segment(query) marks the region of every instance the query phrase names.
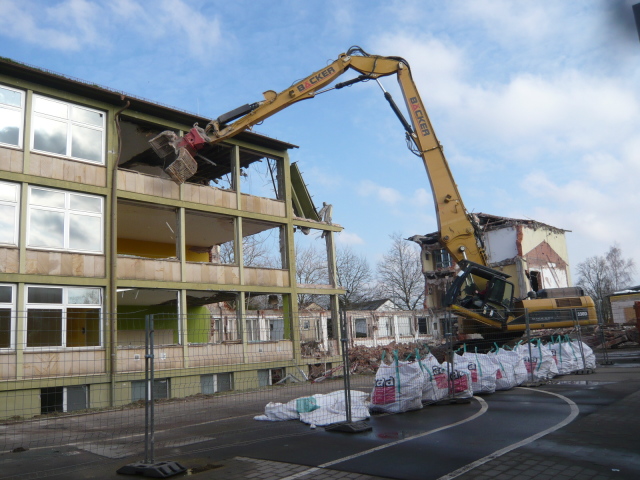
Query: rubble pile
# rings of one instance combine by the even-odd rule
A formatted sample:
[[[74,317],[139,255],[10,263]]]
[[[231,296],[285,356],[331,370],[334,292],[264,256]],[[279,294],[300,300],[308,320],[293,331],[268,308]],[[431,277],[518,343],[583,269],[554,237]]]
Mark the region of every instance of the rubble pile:
[[[386,351],[386,357],[391,360],[393,351],[397,349],[399,360],[407,360],[410,356],[415,359],[416,348],[420,356],[424,357],[430,352],[442,363],[445,358],[446,346],[429,346],[423,343],[407,343],[399,344],[394,342],[387,345],[374,347],[360,346],[354,346],[349,349],[349,360],[352,372],[359,374],[374,374],[379,367],[384,351]]]
[[[636,346],[640,342],[639,333],[635,324],[612,324],[594,327],[590,332],[583,332],[583,338],[585,343],[594,348],[618,348],[624,346]]]

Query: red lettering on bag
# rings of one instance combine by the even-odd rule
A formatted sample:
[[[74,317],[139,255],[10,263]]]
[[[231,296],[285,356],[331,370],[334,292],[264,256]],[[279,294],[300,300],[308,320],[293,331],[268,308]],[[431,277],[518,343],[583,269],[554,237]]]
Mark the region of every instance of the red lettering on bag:
[[[396,391],[395,386],[386,386],[382,387],[375,387],[373,396],[372,403],[376,405],[384,405],[394,403],[396,400]]]
[[[436,385],[438,389],[444,389],[448,388],[447,375],[443,373],[434,376],[435,382],[436,380]]]

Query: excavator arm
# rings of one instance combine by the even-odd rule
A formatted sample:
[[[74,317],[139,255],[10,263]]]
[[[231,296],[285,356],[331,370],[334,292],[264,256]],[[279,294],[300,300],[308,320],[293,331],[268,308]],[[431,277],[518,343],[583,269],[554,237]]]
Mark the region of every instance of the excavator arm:
[[[165,169],[179,184],[195,173],[198,164],[194,158],[204,146],[222,142],[247,129],[297,102],[310,99],[323,92],[339,77],[349,70],[360,73],[358,77],[334,85],[331,89],[339,89],[363,81],[378,80],[382,77],[396,75],[411,119],[407,121],[390,94],[383,90],[386,99],[404,127],[411,151],[423,160],[433,193],[441,243],[461,268],[445,297],[445,303],[459,315],[497,329],[521,331],[525,329],[524,316],[515,317],[514,307],[532,312],[534,316],[531,327],[536,328],[571,326],[576,319],[583,325],[596,323],[594,301],[588,297],[560,299],[522,301],[520,305],[514,305],[513,286],[504,274],[489,267],[481,235],[474,217],[467,212],[440,144],[436,136],[413,79],[408,63],[400,57],[387,57],[368,54],[358,47],[352,47],[327,66],[279,93],[268,91],[263,94],[264,100],[237,108],[208,123],[205,128],[194,126],[184,137],[178,137],[174,132],[165,131],[150,141],[152,148],[170,166]],[[480,301],[477,296],[466,295],[466,291],[476,284],[484,284],[487,298]]]
[[[387,57],[368,54],[358,47],[353,47],[323,69],[317,71],[279,93],[269,90],[263,94],[264,99],[258,102],[244,105],[227,113],[208,123],[205,128],[195,127],[184,137],[178,137],[172,132],[163,132],[149,143],[160,157],[167,159],[171,156],[174,163],[192,161],[197,151],[206,145],[221,142],[234,136],[297,102],[314,98],[317,93],[331,84],[350,69],[361,74],[352,80],[336,84],[333,88],[338,89],[363,81],[374,80],[396,74],[411,121],[409,125],[388,91],[383,94],[404,126],[407,137],[413,146],[412,151],[422,158],[431,184],[442,243],[456,261],[466,259],[485,265],[487,261],[480,235],[476,235],[474,221],[465,208],[451,172],[412,77],[408,63],[400,57]],[[185,171],[170,167],[167,171]]]

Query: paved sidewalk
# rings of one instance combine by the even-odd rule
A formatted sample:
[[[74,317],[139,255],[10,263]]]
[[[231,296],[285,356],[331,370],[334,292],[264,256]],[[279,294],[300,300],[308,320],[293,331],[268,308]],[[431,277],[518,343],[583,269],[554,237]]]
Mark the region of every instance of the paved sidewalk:
[[[264,480],[370,480],[389,480],[388,477],[380,477],[328,469],[317,468],[287,463],[241,457],[218,463],[219,467],[199,475],[202,479],[213,480],[243,480],[247,479]]]
[[[564,428],[477,467],[463,475],[456,477],[460,480],[497,480],[518,478],[524,480],[532,479],[541,480],[550,479],[575,480],[640,479],[640,390],[613,404],[568,425]],[[639,377],[640,370],[636,369]]]

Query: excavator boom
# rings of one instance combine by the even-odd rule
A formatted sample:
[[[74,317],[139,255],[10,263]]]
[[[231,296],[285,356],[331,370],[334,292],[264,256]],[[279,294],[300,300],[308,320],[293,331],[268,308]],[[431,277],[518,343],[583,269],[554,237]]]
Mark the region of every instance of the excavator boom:
[[[461,268],[460,274],[447,294],[446,305],[452,307],[459,315],[502,330],[524,329],[524,323],[520,323],[512,312],[514,305],[512,284],[507,281],[502,273],[489,268],[481,234],[474,218],[465,208],[442,148],[436,136],[410,71],[409,64],[403,58],[370,55],[358,47],[352,47],[330,64],[278,93],[271,90],[264,92],[262,100],[241,106],[211,121],[203,128],[195,125],[183,138],[170,131],[163,132],[149,142],[154,150],[169,166],[166,170],[177,183],[182,183],[195,173],[197,151],[206,146],[224,141],[246,130],[295,103],[313,98],[326,89],[339,77],[349,70],[357,71],[358,77],[334,85],[332,89],[340,89],[359,82],[373,80],[379,82],[379,78],[396,75],[410,119],[406,120],[390,94],[383,89],[385,98],[403,125],[412,152],[423,160],[433,193],[440,236],[439,241]],[[463,287],[468,287],[475,277],[492,289],[493,297],[475,308],[462,297]],[[588,312],[586,323],[596,322],[594,303],[590,298],[591,303],[585,307]],[[545,304],[545,310],[558,307]],[[567,309],[574,308],[565,303]],[[546,318],[542,312],[539,318]]]

